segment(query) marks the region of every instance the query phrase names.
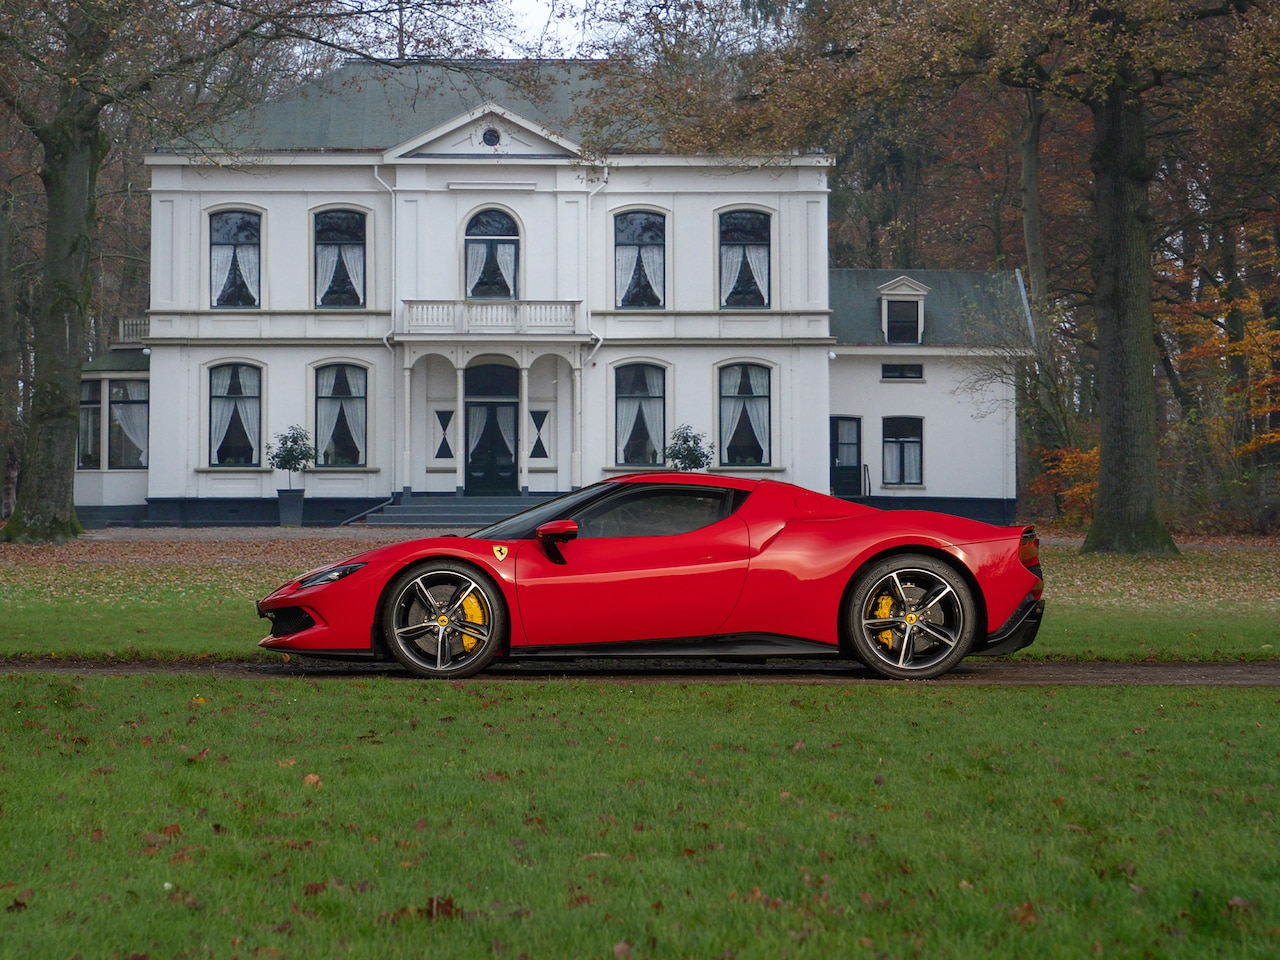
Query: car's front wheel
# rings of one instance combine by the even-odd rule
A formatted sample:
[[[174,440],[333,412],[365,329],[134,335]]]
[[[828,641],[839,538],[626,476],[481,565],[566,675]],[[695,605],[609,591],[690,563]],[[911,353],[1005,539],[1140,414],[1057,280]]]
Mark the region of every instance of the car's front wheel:
[[[856,655],[875,672],[892,679],[930,679],[946,673],[968,653],[975,635],[977,616],[972,593],[966,581],[950,566],[929,556],[903,555],[889,558],[868,569],[855,583],[846,608],[847,624]]]
[[[391,585],[381,622],[389,650],[398,662],[415,675],[428,678],[459,678],[473,675],[489,664],[498,652],[507,631],[507,613],[499,589],[490,577],[466,564],[445,560],[424,563],[400,574]]]

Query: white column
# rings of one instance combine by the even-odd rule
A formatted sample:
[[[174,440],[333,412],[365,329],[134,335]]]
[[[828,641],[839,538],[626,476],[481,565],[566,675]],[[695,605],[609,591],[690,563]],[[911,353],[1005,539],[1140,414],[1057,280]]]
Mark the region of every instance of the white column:
[[[405,362],[402,366],[402,389],[403,393],[401,427],[403,436],[402,463],[400,481],[402,488],[407,491],[412,488],[411,473],[412,402],[411,381],[412,369],[407,363],[407,357]]]
[[[527,493],[529,485],[528,470],[528,461],[529,445],[525,437],[530,434],[529,395],[529,368],[522,362],[520,369],[517,421],[516,435],[518,479],[518,487],[521,494]]]
[[[465,490],[465,475],[467,455],[467,431],[465,401],[465,367],[456,367],[455,411],[454,422],[456,426],[455,433],[456,440],[455,451],[456,472],[455,476],[456,492],[460,494]]]
[[[583,439],[582,370],[580,364],[574,364],[572,374],[572,404],[573,418],[571,464],[571,484],[573,488],[580,488],[583,484],[582,445]]]

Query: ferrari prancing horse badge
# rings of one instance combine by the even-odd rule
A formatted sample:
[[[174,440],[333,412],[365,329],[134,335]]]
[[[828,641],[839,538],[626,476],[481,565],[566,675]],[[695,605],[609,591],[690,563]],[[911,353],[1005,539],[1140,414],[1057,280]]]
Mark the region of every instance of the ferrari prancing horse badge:
[[[503,561],[508,553],[508,547],[501,545],[494,545],[492,549],[495,556],[498,561]]]

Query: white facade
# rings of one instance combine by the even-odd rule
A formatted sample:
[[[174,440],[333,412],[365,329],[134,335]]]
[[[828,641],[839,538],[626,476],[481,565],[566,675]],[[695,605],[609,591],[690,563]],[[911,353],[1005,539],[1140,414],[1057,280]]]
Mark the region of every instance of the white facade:
[[[1013,399],[1007,393],[982,400],[983,417],[961,387],[965,350],[947,346],[845,343],[832,336],[827,248],[827,159],[810,155],[755,161],[649,154],[585,160],[576,143],[488,99],[447,119],[398,116],[394,145],[244,149],[217,157],[163,152],[152,155],[152,241],[149,446],[141,468],[116,478],[104,461],[77,473],[77,504],[84,508],[146,504],[147,522],[266,522],[279,488],[302,484],[309,503],[331,505],[308,522],[336,522],[404,494],[490,495],[562,492],[619,473],[666,467],[662,451],[676,426],[686,423],[715,446],[711,470],[773,477],[827,492],[836,480],[836,416],[858,420],[858,489],[835,492],[935,506],[948,498],[1013,501]],[[923,420],[923,480],[884,477],[883,424],[896,416]],[[322,452],[316,467],[294,478],[267,465],[271,439],[294,424],[304,426]],[[882,380],[882,362],[927,363],[927,374],[911,382]],[[98,428],[104,437],[114,414],[104,408]],[[268,114],[259,127],[274,132],[281,125]]]

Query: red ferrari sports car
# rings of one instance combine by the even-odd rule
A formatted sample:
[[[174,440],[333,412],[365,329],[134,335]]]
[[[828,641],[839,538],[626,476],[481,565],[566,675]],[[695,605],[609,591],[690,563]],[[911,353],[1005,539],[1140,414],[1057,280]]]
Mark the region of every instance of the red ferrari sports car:
[[[1032,527],[1001,527],[937,513],[877,510],[776,481],[683,473],[619,476],[572,492],[463,537],[451,536],[414,540],[370,550],[304,574],[258,602],[258,613],[272,622],[262,648],[332,658],[394,659],[413,674],[433,679],[473,676],[496,658],[670,657],[853,657],[884,677],[925,679],[940,676],[969,654],[1008,654],[1033,642],[1043,613],[1039,542]]]

